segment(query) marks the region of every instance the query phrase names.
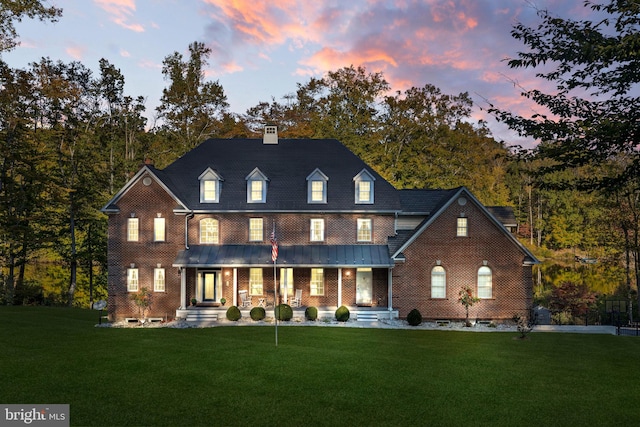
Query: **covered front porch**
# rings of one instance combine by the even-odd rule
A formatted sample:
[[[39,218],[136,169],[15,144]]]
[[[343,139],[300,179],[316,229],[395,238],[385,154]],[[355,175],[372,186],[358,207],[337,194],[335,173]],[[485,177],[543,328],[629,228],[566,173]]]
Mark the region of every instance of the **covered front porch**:
[[[202,306],[196,306],[176,310],[176,317],[187,321],[200,322],[211,322],[226,319],[226,313],[228,305],[223,306],[210,307]],[[359,321],[369,321],[390,320],[398,318],[398,310],[390,310],[386,307],[370,307],[348,306],[350,314],[350,320]],[[324,306],[316,307],[318,311],[317,321],[331,320],[335,319],[335,312],[338,306]],[[307,307],[293,307],[293,317],[291,321],[295,322],[305,320],[305,311]],[[243,319],[250,319],[250,310],[254,307],[239,307]],[[274,319],[274,307],[266,307],[266,319]]]
[[[397,311],[392,308],[392,263],[386,245],[334,245],[312,246],[281,246],[276,263],[271,262],[271,247],[266,245],[225,245],[221,246],[195,246],[180,252],[173,265],[179,269],[181,279],[180,296],[180,306],[176,312],[176,317],[201,320],[225,317],[228,306],[237,306],[243,311],[241,315],[248,317],[250,309],[255,306],[264,307],[267,312],[277,303],[288,303],[294,310],[294,318],[304,318],[304,308],[312,306],[318,308],[318,318],[333,318],[337,307],[344,305],[350,309],[351,318],[387,319],[397,317]]]

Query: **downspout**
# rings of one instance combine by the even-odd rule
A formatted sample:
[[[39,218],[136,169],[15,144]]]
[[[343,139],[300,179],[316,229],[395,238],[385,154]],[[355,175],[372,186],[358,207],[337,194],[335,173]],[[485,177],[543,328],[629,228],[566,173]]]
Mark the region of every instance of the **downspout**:
[[[192,218],[193,218],[194,214],[193,212],[188,213],[190,214],[185,215],[185,228],[184,226],[185,232],[185,249],[188,250],[189,250],[188,238],[188,220]]]

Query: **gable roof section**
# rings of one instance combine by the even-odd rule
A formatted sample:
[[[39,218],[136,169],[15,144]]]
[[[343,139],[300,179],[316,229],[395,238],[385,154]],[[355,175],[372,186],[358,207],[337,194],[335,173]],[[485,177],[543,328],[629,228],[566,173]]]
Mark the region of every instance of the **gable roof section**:
[[[307,178],[310,172],[319,169],[327,176],[331,183],[327,190],[327,203],[322,205],[322,211],[367,212],[379,212],[394,213],[400,210],[400,202],[397,190],[336,139],[279,139],[277,144],[263,144],[262,139],[211,139],[204,142],[162,170],[168,188],[182,199],[188,208],[196,212],[215,212],[256,211],[284,212],[317,211],[319,205],[307,203]],[[200,203],[198,178],[209,167],[225,178],[221,186],[219,203],[215,205]],[[246,194],[246,177],[256,168],[268,178],[266,203],[248,205]],[[353,179],[364,170],[375,179],[375,203],[371,205],[359,205],[355,203]]]
[[[138,171],[120,190],[108,203],[100,209],[104,213],[119,213],[119,208],[116,204],[134,185],[148,174],[153,179],[176,201],[177,205],[176,210],[181,211],[188,211],[186,206],[175,194],[167,183],[170,182],[169,177],[164,176],[163,172],[150,165],[145,165],[138,170]],[[196,181],[196,185],[199,189],[198,181]]]
[[[461,196],[463,196],[472,201],[485,215],[492,222],[522,251],[525,256],[525,264],[538,264],[539,262],[535,256],[518,240],[505,227],[501,222],[464,187],[450,190],[410,190],[413,194],[404,191],[403,208],[411,206],[415,209],[422,209],[431,208],[433,211],[425,211],[422,213],[428,213],[428,217],[417,227],[412,232],[399,234],[394,238],[389,239],[390,252],[393,259],[401,259],[402,252],[410,245],[455,201]],[[432,199],[420,201],[420,192],[425,199],[428,199],[430,195]]]

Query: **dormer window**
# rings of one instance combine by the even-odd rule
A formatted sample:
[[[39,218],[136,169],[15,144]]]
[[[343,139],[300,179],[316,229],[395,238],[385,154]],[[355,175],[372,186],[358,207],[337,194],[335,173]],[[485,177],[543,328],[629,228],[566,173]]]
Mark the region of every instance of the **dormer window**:
[[[308,183],[308,203],[327,203],[327,187],[328,177],[318,169],[315,169],[306,179]]]
[[[223,179],[214,171],[210,168],[206,168],[208,169],[199,176],[200,186],[200,203],[218,203],[220,199],[221,182]]]
[[[375,179],[373,175],[364,168],[359,174],[354,177],[355,189],[355,204],[374,204],[374,183]]]
[[[247,182],[247,203],[266,203],[267,186],[268,178],[257,168],[256,168],[245,178]]]

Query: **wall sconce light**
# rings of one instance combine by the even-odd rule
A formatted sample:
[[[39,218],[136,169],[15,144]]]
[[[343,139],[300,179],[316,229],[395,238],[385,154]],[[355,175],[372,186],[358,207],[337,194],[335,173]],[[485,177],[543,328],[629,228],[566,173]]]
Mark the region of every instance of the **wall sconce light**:
[[[181,276],[182,270],[182,269],[183,268],[179,267],[178,266],[177,271],[178,276]]]
[[[227,269],[225,272],[225,276],[227,277],[231,274],[230,273]]]
[[[347,276],[345,277],[350,277],[351,275],[351,271],[349,270],[347,270],[345,274]]]

